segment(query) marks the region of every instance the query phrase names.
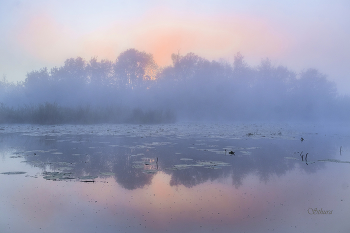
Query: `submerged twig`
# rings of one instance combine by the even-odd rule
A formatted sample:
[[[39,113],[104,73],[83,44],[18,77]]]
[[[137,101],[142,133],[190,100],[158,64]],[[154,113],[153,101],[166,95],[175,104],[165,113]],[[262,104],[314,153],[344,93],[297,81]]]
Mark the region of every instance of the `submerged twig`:
[[[303,162],[303,155],[302,154],[303,152],[304,151],[300,152],[300,156],[302,159]]]

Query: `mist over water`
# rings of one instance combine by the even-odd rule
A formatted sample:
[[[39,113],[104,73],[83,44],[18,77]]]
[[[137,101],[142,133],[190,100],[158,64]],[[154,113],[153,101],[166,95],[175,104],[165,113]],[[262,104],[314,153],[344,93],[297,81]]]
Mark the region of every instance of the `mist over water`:
[[[45,68],[29,72],[25,81],[15,84],[2,80],[0,87],[0,182],[0,208],[4,217],[0,219],[0,232],[69,232],[73,230],[81,232],[223,232],[314,232],[329,231],[348,232],[349,198],[349,125],[350,97],[339,95],[334,83],[318,70],[310,69],[297,73],[281,66],[274,67],[269,59],[264,59],[259,66],[253,67],[246,63],[242,55],[238,53],[233,64],[208,60],[191,53],[186,55],[172,54],[173,65],[159,68],[152,55],[129,48],[114,61],[74,58],[67,59],[61,67]]]
[[[152,55],[133,49],[129,49],[119,55],[115,61],[92,59],[86,61],[80,57],[67,59],[61,67],[45,68],[28,72],[25,81],[16,84],[7,82],[5,78],[0,82],[0,123],[28,123],[49,124],[72,123],[169,123],[177,121],[333,121],[347,122],[350,109],[350,97],[339,95],[334,83],[328,80],[326,75],[315,69],[304,70],[299,73],[282,66],[272,66],[270,59],[263,59],[258,67],[253,67],[246,63],[240,53],[236,54],[233,64],[208,60],[191,53],[185,55],[175,54],[171,56],[173,64],[167,67],[159,67],[155,62]]]
[[[268,1],[183,1],[18,1],[0,1],[0,112],[0,233],[61,233],[65,232],[102,233],[224,233],[247,232],[251,233],[350,232],[350,65],[350,27],[349,1]]]
[[[109,124],[77,125],[49,125],[9,124],[0,127],[0,189],[1,211],[0,228],[3,233],[22,232],[35,233],[40,231],[47,232],[97,232],[234,232],[269,232],[273,231],[290,233],[303,232],[348,232],[350,226],[347,217],[350,213],[349,202],[349,167],[350,163],[349,130],[342,131],[319,127],[282,124],[188,123],[149,125]]]

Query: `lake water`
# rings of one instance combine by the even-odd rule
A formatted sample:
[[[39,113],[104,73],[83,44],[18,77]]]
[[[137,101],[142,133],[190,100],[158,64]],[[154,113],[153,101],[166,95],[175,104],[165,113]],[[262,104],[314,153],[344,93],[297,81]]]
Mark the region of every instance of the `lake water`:
[[[163,125],[64,125],[48,126],[26,125],[0,125],[0,233],[75,232],[217,232],[350,232],[350,134],[349,127],[324,127],[317,125],[300,126],[281,124],[207,124],[186,123]]]

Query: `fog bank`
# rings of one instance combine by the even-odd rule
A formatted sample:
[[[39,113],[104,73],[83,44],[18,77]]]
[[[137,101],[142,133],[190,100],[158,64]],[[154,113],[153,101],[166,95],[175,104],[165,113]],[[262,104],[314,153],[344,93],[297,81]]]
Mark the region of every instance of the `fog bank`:
[[[43,124],[76,123],[165,123],[187,120],[200,121],[347,121],[350,109],[350,97],[338,94],[335,84],[327,79],[327,76],[315,69],[304,70],[298,73],[283,66],[273,66],[269,59],[263,59],[258,67],[251,66],[244,61],[244,57],[240,53],[236,54],[233,64],[208,60],[191,53],[184,55],[172,54],[173,65],[166,67],[159,67],[154,61],[152,54],[130,49],[119,55],[115,61],[93,59],[86,61],[80,57],[67,59],[61,67],[45,68],[28,72],[25,82],[10,83],[3,79],[0,83],[0,123],[36,123]]]

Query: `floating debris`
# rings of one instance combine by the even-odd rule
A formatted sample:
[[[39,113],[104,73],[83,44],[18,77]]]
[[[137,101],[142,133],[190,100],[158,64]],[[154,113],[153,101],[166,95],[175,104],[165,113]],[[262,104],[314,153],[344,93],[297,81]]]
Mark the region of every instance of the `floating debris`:
[[[201,161],[197,162],[198,165],[205,166],[231,166],[231,164],[225,162],[217,161]]]
[[[210,169],[222,169],[222,167],[216,166],[208,166],[203,168]]]
[[[175,165],[171,168],[168,169],[170,170],[180,170],[187,169],[192,167],[192,165],[186,164],[178,164],[180,165]]]
[[[65,165],[70,166],[76,163],[62,162],[57,162],[57,164],[61,165]]]
[[[335,159],[324,159],[322,160],[317,160],[320,162],[328,162],[343,163],[350,163],[350,161],[342,161]]]
[[[188,161],[192,161],[194,159],[188,158],[182,158],[179,160]]]
[[[215,169],[220,169],[225,166],[231,166],[231,164],[219,161],[198,161],[194,164],[181,164],[175,165],[167,170],[179,170],[188,169],[194,167],[201,167]],[[214,168],[217,167],[219,168]]]
[[[60,181],[64,180],[68,180],[75,179],[75,177],[73,177],[72,173],[68,172],[46,172],[46,171],[41,174],[43,174],[43,178],[47,180]]]
[[[81,180],[87,180],[94,179],[98,178],[98,176],[82,176],[78,178]]]
[[[73,170],[73,167],[60,167],[58,168],[56,169],[58,170]]]
[[[80,181],[81,182],[95,182],[94,178],[95,179],[99,177],[96,176],[82,176],[78,178]]]
[[[12,172],[6,172],[0,173],[0,174],[9,175],[15,175],[26,174],[26,172],[16,171]]]
[[[153,174],[158,172],[159,171],[154,169],[151,169],[142,171],[144,173],[149,174]]]
[[[113,176],[116,174],[112,172],[101,172],[99,173],[103,176]]]

